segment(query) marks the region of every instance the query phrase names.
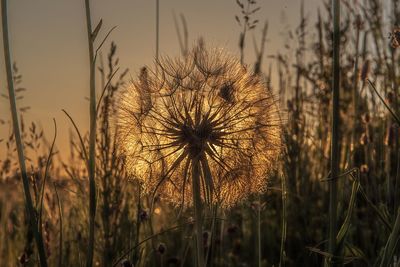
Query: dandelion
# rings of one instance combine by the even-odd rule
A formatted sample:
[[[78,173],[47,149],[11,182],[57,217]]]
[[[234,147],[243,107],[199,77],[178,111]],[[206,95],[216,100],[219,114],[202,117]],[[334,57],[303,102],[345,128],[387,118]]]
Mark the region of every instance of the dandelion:
[[[157,247],[157,252],[161,255],[165,254],[166,250],[167,249],[165,244],[163,243],[159,243]]]
[[[400,28],[396,27],[389,35],[389,37],[391,40],[391,46],[394,48],[398,48],[400,45]]]
[[[143,182],[146,193],[157,193],[163,198],[175,204],[189,206],[193,204],[190,196],[192,192],[191,180],[193,169],[199,169],[200,177],[201,197],[204,202],[217,203],[228,208],[249,194],[265,190],[268,177],[275,168],[281,149],[281,129],[276,102],[271,94],[258,77],[251,74],[234,58],[219,50],[208,51],[203,47],[196,47],[186,59],[164,59],[156,63],[156,67],[153,71],[143,68],[139,77],[121,96],[118,122],[120,129],[120,140],[127,163],[127,169],[135,177]]]
[[[219,49],[208,50],[202,45],[198,45],[187,57],[174,59],[164,58],[157,62],[153,70],[147,68],[142,70],[137,80],[122,93],[118,118],[120,134],[119,139],[126,159],[128,172],[143,183],[144,191],[153,195],[157,194],[176,205],[188,207],[193,206],[199,208],[202,203],[212,204],[216,203],[228,208],[252,193],[265,191],[268,178],[276,167],[281,149],[281,128],[276,101],[259,77],[250,73],[233,57]]]
[[[367,59],[364,63],[360,72],[360,77],[361,81],[365,81],[369,78],[368,77],[370,70],[370,61],[368,60]]]

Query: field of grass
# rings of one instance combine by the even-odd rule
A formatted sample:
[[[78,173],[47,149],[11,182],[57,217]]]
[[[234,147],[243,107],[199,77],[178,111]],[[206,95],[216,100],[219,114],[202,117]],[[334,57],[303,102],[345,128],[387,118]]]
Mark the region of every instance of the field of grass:
[[[7,76],[7,96],[11,111],[6,120],[0,123],[9,126],[10,137],[0,140],[0,149],[6,151],[0,161],[0,267],[19,266],[163,266],[215,266],[400,266],[400,82],[400,0],[326,1],[314,22],[304,15],[304,4],[300,10],[300,20],[296,29],[288,29],[282,40],[282,51],[271,56],[265,48],[270,24],[257,21],[258,3],[253,0],[237,0],[238,15],[232,14],[237,23],[240,57],[236,59],[229,52],[208,46],[206,35],[193,48],[189,46],[185,16],[175,19],[181,55],[179,60],[158,56],[158,37],[154,67],[142,67],[139,76],[130,81],[128,71],[119,64],[117,44],[105,47],[105,39],[112,39],[112,28],[108,33],[101,22],[92,21],[91,6],[97,2],[85,0],[87,42],[90,82],[88,86],[90,121],[89,132],[81,131],[68,111],[63,110],[73,130],[68,160],[61,160],[56,147],[57,123],[54,119],[54,136],[44,136],[42,129],[34,122],[26,122],[23,117],[30,111],[19,101],[24,93],[22,76],[12,58],[7,15],[7,0],[1,0],[3,44]],[[246,62],[245,46],[251,46],[253,35],[256,62]],[[100,48],[108,52],[104,58],[98,54]],[[160,23],[157,0],[156,24]]]

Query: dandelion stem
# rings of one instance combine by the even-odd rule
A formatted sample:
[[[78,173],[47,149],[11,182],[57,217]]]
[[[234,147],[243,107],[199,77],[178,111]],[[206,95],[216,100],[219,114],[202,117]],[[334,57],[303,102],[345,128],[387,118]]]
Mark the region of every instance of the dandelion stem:
[[[199,267],[204,267],[204,259],[203,242],[202,223],[203,219],[202,212],[202,207],[200,191],[200,170],[199,166],[200,164],[199,160],[194,159],[192,162],[192,184],[193,198],[195,218],[196,245],[197,265]]]
[[[258,267],[261,267],[261,261],[262,257],[261,252],[261,201],[260,194],[258,194],[258,200],[257,217],[257,239],[258,245],[257,243],[258,251]]]
[[[29,225],[33,233],[35,238],[39,256],[40,266],[47,267],[47,263],[43,239],[39,231],[37,218],[30,192],[29,180],[26,169],[22,138],[20,132],[14,87],[12,69],[11,56],[8,32],[7,9],[7,0],[2,0],[1,3],[2,23],[3,42],[6,70],[10,105],[14,132],[19,162],[25,197],[25,204],[28,217]]]
[[[285,266],[285,249],[287,230],[287,191],[286,186],[287,188],[286,181],[286,174],[282,173],[281,177],[282,193],[282,222],[281,237],[280,258],[279,267],[281,267]]]

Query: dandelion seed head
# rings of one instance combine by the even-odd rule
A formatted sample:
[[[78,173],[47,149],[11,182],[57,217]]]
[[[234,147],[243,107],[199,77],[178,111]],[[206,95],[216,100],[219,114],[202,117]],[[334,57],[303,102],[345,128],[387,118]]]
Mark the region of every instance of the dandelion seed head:
[[[391,38],[391,46],[394,48],[398,48],[400,45],[400,29],[399,27],[395,27],[397,28],[394,28],[392,32],[389,35],[390,40]]]
[[[232,206],[250,194],[266,190],[268,178],[276,168],[281,149],[281,127],[278,108],[273,96],[259,77],[248,72],[237,59],[231,56],[221,49],[206,49],[204,45],[198,45],[184,58],[162,58],[155,63],[155,67],[143,69],[136,81],[121,94],[118,116],[118,124],[120,132],[119,141],[126,159],[128,172],[141,181],[146,192],[152,194],[156,192],[163,198],[177,205],[192,206],[192,167],[194,162],[198,162],[200,169],[202,200],[209,203],[218,203],[226,207]]]

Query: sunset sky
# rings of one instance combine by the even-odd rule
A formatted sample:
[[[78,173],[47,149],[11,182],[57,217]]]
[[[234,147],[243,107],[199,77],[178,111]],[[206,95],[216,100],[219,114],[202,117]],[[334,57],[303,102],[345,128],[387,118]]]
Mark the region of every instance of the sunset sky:
[[[57,148],[65,154],[67,148],[68,132],[72,127],[61,109],[66,109],[73,117],[81,131],[86,131],[89,122],[87,97],[89,92],[89,76],[86,27],[84,13],[84,0],[78,0],[14,0],[9,2],[9,22],[13,61],[15,61],[23,77],[23,84],[28,90],[23,101],[19,104],[32,107],[26,117],[27,123],[34,121],[43,127],[47,139],[51,139],[53,134],[52,118],[57,119],[59,135],[57,142]],[[101,17],[104,25],[98,39],[102,38],[111,27],[117,26],[102,49],[104,55],[108,52],[110,40],[116,41],[121,68],[129,68],[129,76],[135,77],[140,67],[152,63],[155,55],[155,0],[91,0],[92,20],[95,26]],[[223,47],[238,55],[238,38],[241,29],[233,17],[241,11],[234,0],[172,0],[164,1],[160,0],[160,54],[179,55],[179,46],[173,19],[173,13],[186,15],[189,33],[189,43],[193,44],[199,37],[203,37],[208,45]],[[300,0],[260,0],[258,4],[262,9],[254,16],[261,21],[257,28],[248,35],[245,60],[249,65],[254,63],[253,35],[259,40],[263,24],[266,19],[270,22],[264,67],[268,64],[267,55],[275,53],[282,48],[285,29],[297,26],[299,19]],[[0,94],[7,94],[5,79],[4,55],[0,52]],[[312,19],[316,14],[317,6],[322,0],[305,0],[306,14]],[[10,116],[8,100],[0,98],[0,119],[7,121]],[[9,127],[0,127],[0,140],[9,134]],[[0,157],[4,154],[4,143],[0,143]]]

